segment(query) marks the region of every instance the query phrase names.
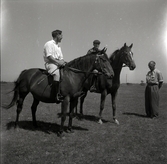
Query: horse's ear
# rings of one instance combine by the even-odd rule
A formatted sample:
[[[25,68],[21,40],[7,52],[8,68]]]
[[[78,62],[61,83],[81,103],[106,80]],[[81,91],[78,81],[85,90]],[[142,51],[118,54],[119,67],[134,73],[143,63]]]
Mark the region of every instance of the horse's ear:
[[[124,47],[126,47],[126,43],[124,43]]]
[[[107,50],[106,46],[105,48],[104,46],[104,52],[108,51]]]
[[[107,50],[107,48],[105,46],[101,51],[101,53],[105,53]]]
[[[128,47],[131,48],[132,48],[133,44],[133,43]]]

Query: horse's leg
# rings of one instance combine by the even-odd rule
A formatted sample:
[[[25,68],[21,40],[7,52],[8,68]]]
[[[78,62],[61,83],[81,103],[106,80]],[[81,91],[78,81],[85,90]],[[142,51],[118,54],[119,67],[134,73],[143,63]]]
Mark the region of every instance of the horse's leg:
[[[80,115],[83,116],[83,106],[84,100],[87,95],[87,92],[85,92],[85,93],[80,99]]]
[[[111,94],[112,104],[113,113],[113,117],[114,123],[117,123],[115,124],[119,125],[119,122],[116,118],[116,104],[117,92],[113,93],[115,94]]]
[[[31,107],[32,114],[33,126],[36,127],[37,127],[36,117],[36,113],[37,107],[39,103],[39,100],[38,100],[34,97],[33,103]]]
[[[104,123],[102,121],[102,114],[104,107],[105,101],[107,94],[107,90],[104,90],[101,94],[101,99],[100,106],[99,119],[98,123],[100,124]]]
[[[77,99],[70,102],[70,107],[69,118],[68,131],[70,131],[72,133],[73,132],[72,127],[72,122],[74,115],[74,108],[76,107],[77,103]]]
[[[23,107],[23,103],[25,98],[27,94],[28,93],[22,93],[20,94],[19,92],[19,100],[17,102],[17,107],[16,114],[17,112],[15,124],[15,128],[17,128],[19,119],[19,116],[21,112]]]
[[[63,135],[64,127],[64,123],[66,119],[67,111],[69,104],[69,100],[70,100],[69,96],[66,96],[63,101],[61,105],[61,123],[59,133],[58,131],[58,136],[62,137]]]
[[[75,109],[74,108],[75,112],[75,116],[77,117],[78,113],[78,107],[77,109],[78,103],[78,97],[76,101],[76,106],[74,107]]]

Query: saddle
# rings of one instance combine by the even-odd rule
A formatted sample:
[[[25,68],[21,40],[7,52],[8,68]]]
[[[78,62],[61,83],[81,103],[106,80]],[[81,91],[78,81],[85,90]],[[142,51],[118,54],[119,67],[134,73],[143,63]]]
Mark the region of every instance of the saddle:
[[[42,73],[43,74],[47,76],[49,84],[52,84],[53,82],[53,77],[50,73],[49,74],[47,70],[43,69],[39,69]],[[60,82],[63,80],[64,68],[60,68],[59,70],[60,74]]]

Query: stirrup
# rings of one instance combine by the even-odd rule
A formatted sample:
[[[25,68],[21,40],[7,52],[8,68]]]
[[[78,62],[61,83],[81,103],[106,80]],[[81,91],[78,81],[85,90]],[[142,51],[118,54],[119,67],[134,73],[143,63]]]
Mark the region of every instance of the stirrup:
[[[98,90],[94,87],[96,86],[91,86],[90,91],[91,92],[96,92]]]
[[[56,93],[55,101],[58,105],[60,103],[63,102],[64,98],[63,100],[64,97],[58,93],[57,95]]]
[[[59,92],[56,96],[56,100],[61,102],[65,99],[64,98]]]

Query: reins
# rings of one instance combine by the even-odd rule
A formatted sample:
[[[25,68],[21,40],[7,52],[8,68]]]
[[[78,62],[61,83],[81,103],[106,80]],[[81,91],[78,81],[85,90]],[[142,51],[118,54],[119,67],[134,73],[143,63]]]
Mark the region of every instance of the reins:
[[[87,74],[85,73],[94,74],[98,74],[93,72],[87,71],[82,71],[82,70],[71,67],[68,67],[69,70],[75,73],[83,73]]]
[[[79,73],[90,74],[99,74],[99,75],[102,73],[96,73],[87,71],[83,71],[79,69],[74,68],[72,67],[65,66],[66,68],[65,69],[68,67],[68,71],[69,70],[75,73]],[[45,77],[39,81],[38,81],[37,85],[38,83],[38,85],[48,77],[51,76],[53,76],[53,73],[60,68],[56,68],[51,74],[49,74]]]
[[[88,71],[83,71],[79,69],[67,66],[66,64],[64,67],[64,69],[67,69],[75,73],[79,73],[90,74],[99,74],[99,75],[102,73],[96,73]],[[61,68],[61,66],[58,68],[57,68],[52,72],[45,77],[39,81],[38,82],[37,84],[39,85],[42,81],[44,81],[47,77],[52,76],[55,71]],[[96,57],[95,63],[97,63],[100,56],[100,55],[97,54]],[[101,67],[101,62],[99,62],[99,63]],[[102,71],[103,73],[103,70]]]

